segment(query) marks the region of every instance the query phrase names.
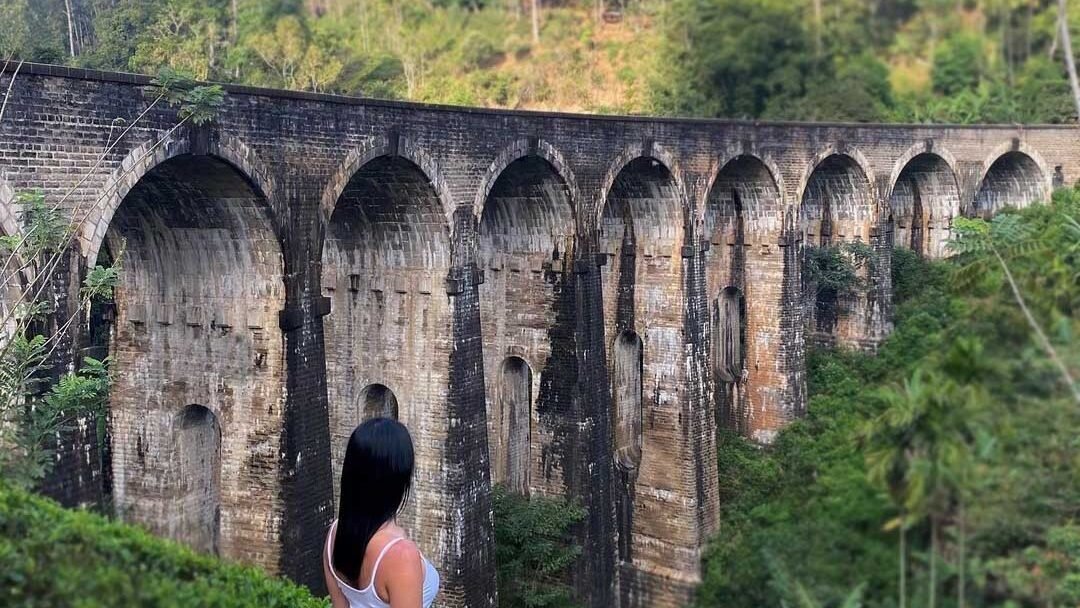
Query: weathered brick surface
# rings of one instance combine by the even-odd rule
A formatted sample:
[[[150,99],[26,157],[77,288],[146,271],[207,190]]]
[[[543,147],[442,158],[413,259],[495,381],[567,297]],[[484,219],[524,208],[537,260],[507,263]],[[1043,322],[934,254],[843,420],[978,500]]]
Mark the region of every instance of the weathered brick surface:
[[[804,345],[814,337],[872,347],[890,330],[888,271],[891,242],[943,256],[950,218],[1020,205],[1080,176],[1080,156],[1073,127],[845,125],[621,118],[450,108],[232,87],[221,116],[210,126],[177,128],[174,109],[152,103],[143,77],[28,65],[19,73],[0,132],[0,224],[8,234],[19,230],[12,194],[38,187],[76,219],[82,266],[124,250],[125,270],[109,345],[118,377],[111,403],[112,491],[122,517],[320,587],[319,551],[333,513],[335,474],[349,431],[372,412],[394,413],[411,427],[419,454],[415,493],[402,519],[444,573],[446,606],[490,606],[494,600],[491,480],[511,482],[521,492],[575,496],[590,512],[577,532],[586,547],[572,579],[589,606],[680,606],[700,579],[700,552],[717,525],[716,428],[720,423],[765,443],[805,409]],[[800,252],[826,232],[832,242],[858,239],[873,245],[868,288],[841,306],[835,321],[815,319],[800,276]],[[72,437],[50,488],[68,502],[96,501],[102,475],[86,437]],[[73,300],[78,271],[57,279],[58,300]]]

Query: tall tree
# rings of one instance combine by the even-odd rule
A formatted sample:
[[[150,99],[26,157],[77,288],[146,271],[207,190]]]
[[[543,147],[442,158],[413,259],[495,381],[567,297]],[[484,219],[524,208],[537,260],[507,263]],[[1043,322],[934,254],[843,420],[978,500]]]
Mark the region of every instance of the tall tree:
[[[1058,0],[1058,20],[1059,34],[1062,45],[1063,53],[1075,104],[1077,109],[1077,115],[1080,119],[1080,81],[1078,79],[1072,47],[1067,15],[1067,0]]]

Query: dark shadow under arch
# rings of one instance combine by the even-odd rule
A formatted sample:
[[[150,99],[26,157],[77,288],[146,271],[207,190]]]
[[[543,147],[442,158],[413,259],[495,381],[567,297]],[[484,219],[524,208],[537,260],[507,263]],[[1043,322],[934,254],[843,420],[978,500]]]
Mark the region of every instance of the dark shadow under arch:
[[[1035,202],[1045,201],[1049,195],[1045,177],[1037,162],[1030,156],[1020,151],[1012,151],[1004,154],[995,160],[987,170],[978,188],[973,205],[974,214],[979,217],[988,218],[1007,208],[1021,209]]]
[[[480,223],[481,253],[488,258],[498,254],[524,254],[541,253],[558,255],[561,249],[565,250],[569,239],[574,234],[574,214],[569,187],[551,164],[540,156],[525,156],[514,161],[505,168],[493,185],[484,205]]]
[[[944,257],[952,220],[960,212],[960,192],[956,176],[946,161],[940,156],[930,153],[922,153],[914,157],[905,165],[893,186],[888,203],[895,227],[892,244],[898,247],[911,249],[921,255],[932,257]]]

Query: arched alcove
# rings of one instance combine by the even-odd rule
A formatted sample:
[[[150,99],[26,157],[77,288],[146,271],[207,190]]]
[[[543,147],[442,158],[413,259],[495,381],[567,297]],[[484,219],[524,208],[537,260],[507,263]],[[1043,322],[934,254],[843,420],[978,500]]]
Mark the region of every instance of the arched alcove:
[[[746,414],[747,404],[743,398],[745,394],[747,338],[746,304],[743,294],[737,287],[727,286],[711,302],[711,360],[715,414],[718,427],[741,432],[748,432]]]
[[[841,240],[851,241],[864,236],[869,231],[866,222],[872,220],[874,207],[869,179],[857,162],[849,156],[841,154],[833,154],[821,161],[813,170],[804,191],[800,208],[800,222],[805,244],[813,245],[828,245]]]
[[[731,245],[732,238],[740,231],[745,239],[747,234],[764,234],[778,231],[782,202],[777,184],[771,171],[762,160],[750,155],[740,155],[725,163],[716,176],[710,189],[706,203],[704,219],[706,237],[711,239],[713,245]]]
[[[451,301],[445,288],[451,262],[450,232],[443,203],[429,175],[410,157],[382,154],[359,166],[344,185],[326,224],[322,255],[322,288],[331,302],[331,313],[323,318],[335,497],[339,491],[340,468],[349,436],[361,421],[375,412],[385,415],[398,405],[396,417],[410,429],[416,449],[416,474],[412,496],[400,518],[424,547],[437,547],[438,517],[418,517],[427,510],[439,507],[443,439],[446,433],[450,359],[452,350]],[[394,392],[373,388],[372,383],[393,388]]]
[[[399,408],[398,401],[393,391],[383,384],[370,384],[359,392],[357,419],[361,422],[373,418],[380,417],[397,419],[399,415]]]
[[[737,287],[729,286],[722,290],[713,303],[712,311],[713,315],[713,367],[718,381],[725,383],[736,383],[741,381],[745,363],[745,303],[741,292]]]
[[[606,251],[618,249],[628,253],[631,246],[649,250],[657,255],[673,255],[673,248],[680,242],[683,224],[682,199],[678,186],[670,170],[662,162],[650,157],[639,157],[626,164],[618,173],[609,190],[600,221],[601,235]]]
[[[492,454],[492,482],[504,485],[509,491],[524,495],[529,493],[531,461],[532,429],[532,370],[526,361],[519,357],[508,357],[502,362],[496,382],[497,395],[493,414],[496,433],[489,442]]]
[[[683,199],[679,186],[670,170],[654,157],[639,157],[625,164],[616,175],[608,192],[600,217],[600,247],[610,258],[602,270],[603,288],[605,295],[605,319],[609,325],[609,336],[613,336],[613,328],[638,330],[646,307],[668,301],[670,318],[651,317],[652,325],[681,325],[681,298],[670,290],[670,285],[680,283],[682,270],[679,249],[683,242]]]
[[[1019,151],[1012,151],[1004,154],[995,160],[987,171],[979,185],[974,201],[974,214],[980,217],[988,218],[1007,208],[1021,209],[1035,202],[1045,201],[1049,196],[1046,179],[1038,164],[1028,155]]]
[[[615,439],[614,448],[616,463],[624,469],[635,469],[640,465],[643,447],[642,443],[643,371],[643,344],[637,334],[631,331],[625,331],[620,333],[612,347],[612,391],[614,403],[614,417]]]
[[[175,498],[174,509],[176,528],[172,537],[202,553],[217,554],[219,550],[220,516],[221,430],[216,416],[208,409],[200,405],[189,405],[177,414],[174,430],[174,458],[177,464],[179,479],[177,485],[178,494]]]
[[[204,466],[184,444],[204,445],[211,433],[206,411],[221,412],[224,420],[243,420],[220,438],[220,467],[231,472],[218,480],[220,524],[214,545],[223,556],[277,570],[279,549],[280,491],[277,487],[286,370],[278,315],[285,307],[282,253],[267,200],[236,168],[215,157],[183,154],[163,162],[147,171],[115,209],[96,263],[108,263],[112,255],[123,257],[120,278],[114,293],[114,315],[107,302],[92,307],[90,319],[99,333],[98,342],[108,340],[113,382],[110,392],[110,420],[114,500],[119,514],[158,533],[186,537],[203,550],[211,546],[207,510],[194,507],[178,518],[175,505],[179,496],[195,497],[206,491],[206,475],[187,476],[180,471]],[[177,419],[177,410],[197,402],[204,409],[190,409]],[[243,498],[255,492],[264,498],[254,503]],[[182,446],[178,455],[170,447]]]
[[[946,244],[950,236],[952,219],[960,214],[960,196],[957,178],[948,163],[940,156],[930,153],[923,153],[914,157],[905,165],[893,186],[888,205],[894,223],[893,246],[912,249],[921,255],[936,258],[946,255]]]

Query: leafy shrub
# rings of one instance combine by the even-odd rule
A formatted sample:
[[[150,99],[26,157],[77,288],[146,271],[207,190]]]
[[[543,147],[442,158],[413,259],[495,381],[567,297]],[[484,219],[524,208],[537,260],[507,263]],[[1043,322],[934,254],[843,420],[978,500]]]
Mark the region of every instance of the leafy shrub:
[[[504,608],[533,608],[552,607],[569,608],[575,606],[571,598],[571,591],[566,582],[568,571],[581,555],[581,547],[573,544],[570,529],[584,518],[585,510],[563,499],[538,497],[526,498],[509,492],[497,485],[494,492],[494,514],[499,605]]]
[[[459,47],[460,63],[467,69],[476,69],[490,67],[501,57],[502,52],[490,38],[479,32],[471,31],[466,34]]]
[[[156,538],[137,528],[113,522],[87,512],[65,510],[53,502],[10,487],[0,481],[0,605],[32,607],[74,606],[89,608],[117,606],[172,607],[200,606],[230,608],[261,607],[320,608],[328,605],[326,601],[312,597],[308,591],[289,582],[272,578],[254,568],[231,564],[199,554],[172,542]]]

